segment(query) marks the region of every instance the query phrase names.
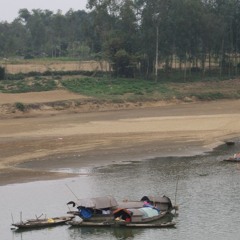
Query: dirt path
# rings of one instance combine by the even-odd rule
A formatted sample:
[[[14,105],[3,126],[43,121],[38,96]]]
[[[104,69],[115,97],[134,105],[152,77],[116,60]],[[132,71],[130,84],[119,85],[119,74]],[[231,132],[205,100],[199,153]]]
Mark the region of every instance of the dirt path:
[[[26,118],[16,118],[0,119],[0,147],[1,151],[0,170],[0,184],[63,177],[67,174],[50,173],[46,170],[57,167],[94,166],[122,161],[145,159],[158,156],[169,156],[198,154],[211,149],[225,140],[240,136],[240,100],[223,101],[199,103],[179,104],[158,107],[127,110],[81,113],[65,112],[61,114],[49,115],[38,115]]]
[[[12,104],[18,102],[25,103],[23,104],[36,103],[53,102],[67,100],[86,99],[87,97],[64,90],[53,90],[55,91],[38,92],[32,93],[34,92],[24,93],[10,94],[4,93],[0,93],[0,105],[3,104]]]

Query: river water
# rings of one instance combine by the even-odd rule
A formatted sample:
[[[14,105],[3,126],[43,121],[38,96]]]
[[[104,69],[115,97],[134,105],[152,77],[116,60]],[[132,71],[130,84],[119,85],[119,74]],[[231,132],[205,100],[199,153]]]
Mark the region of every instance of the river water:
[[[165,240],[185,239],[198,240],[224,240],[228,239],[238,240],[240,235],[240,164],[222,162],[223,159],[240,150],[240,140],[233,146],[222,145],[210,153],[192,157],[174,157],[150,159],[143,161],[126,162],[93,169],[89,168],[79,169],[57,169],[61,171],[73,171],[83,174],[78,177],[54,181],[47,181],[8,185],[0,187],[0,202],[1,210],[0,219],[1,223],[0,228],[1,240],[78,240],[82,239],[97,240],[106,239],[117,240],[121,239],[138,240],[158,239]],[[164,194],[171,198],[173,202],[179,205],[178,215],[172,220],[176,222],[176,227],[169,229],[143,229],[95,228],[72,228],[66,225],[45,229],[21,232],[10,230],[11,221],[19,221],[22,214],[22,219],[33,218],[42,214],[51,217],[65,215],[68,210],[66,203],[71,200],[76,200],[74,193],[79,198],[113,195],[117,200],[130,199],[139,199],[145,195]]]

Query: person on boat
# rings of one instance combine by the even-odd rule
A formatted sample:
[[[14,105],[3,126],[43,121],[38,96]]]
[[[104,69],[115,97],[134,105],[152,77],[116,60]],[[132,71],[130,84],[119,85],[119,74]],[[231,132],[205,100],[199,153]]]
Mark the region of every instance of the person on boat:
[[[149,207],[153,208],[154,206],[148,202],[146,201],[143,202],[143,207]]]
[[[144,201],[143,206],[144,207],[149,207],[158,211],[159,213],[160,211],[160,209],[155,206],[154,206],[150,203],[146,201]]]

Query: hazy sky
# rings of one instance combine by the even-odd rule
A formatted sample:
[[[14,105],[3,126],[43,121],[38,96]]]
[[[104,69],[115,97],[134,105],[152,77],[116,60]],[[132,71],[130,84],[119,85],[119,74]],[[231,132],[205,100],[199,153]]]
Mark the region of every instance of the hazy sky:
[[[30,12],[33,9],[40,9],[44,10],[47,9],[53,11],[55,14],[58,9],[62,10],[63,14],[65,14],[71,7],[74,11],[79,10],[86,10],[86,8],[87,0],[0,0],[0,22],[5,21],[12,22],[18,15],[18,11],[23,8],[27,8]]]

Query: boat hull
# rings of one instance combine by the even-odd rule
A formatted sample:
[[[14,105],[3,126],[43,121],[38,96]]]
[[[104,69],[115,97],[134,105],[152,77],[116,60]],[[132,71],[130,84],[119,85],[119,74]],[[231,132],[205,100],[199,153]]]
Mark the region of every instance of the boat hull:
[[[71,221],[67,223],[73,227],[117,227],[136,228],[164,228],[175,227],[176,223],[175,222],[157,223],[135,223],[117,222],[86,222],[84,221],[82,222]]]
[[[66,222],[70,221],[75,217],[73,216],[69,216],[71,217],[65,216],[67,217],[58,217],[43,219],[32,219],[17,223],[13,223],[12,226],[16,227],[18,229],[34,229],[39,228],[54,227],[60,225],[66,224]]]
[[[76,218],[79,220],[73,220],[68,222],[67,224],[72,226],[75,227],[127,227],[138,228],[136,227],[143,228],[148,228],[146,227],[152,228],[156,228],[171,227],[175,226],[175,224],[172,220],[172,215],[165,211],[166,212],[162,212],[158,215],[153,217],[143,218],[141,220],[128,222],[120,219],[119,220],[113,219],[111,219],[103,221],[93,221],[89,220],[87,221],[80,218]]]
[[[239,162],[240,164],[240,160],[238,159],[225,159],[222,161],[227,162],[231,162],[234,163],[232,162],[236,163]]]

